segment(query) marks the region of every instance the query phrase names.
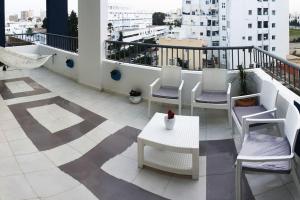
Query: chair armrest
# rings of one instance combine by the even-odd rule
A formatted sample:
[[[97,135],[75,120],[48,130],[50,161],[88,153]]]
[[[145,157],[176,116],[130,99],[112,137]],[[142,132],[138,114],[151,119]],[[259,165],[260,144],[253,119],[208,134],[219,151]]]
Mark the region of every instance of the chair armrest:
[[[236,101],[237,100],[250,98],[254,97],[258,97],[262,94],[261,93],[257,93],[255,94],[240,96],[232,97],[232,100]]]
[[[256,119],[250,118],[252,119],[247,118],[245,123],[246,125],[255,124],[261,124],[259,123],[266,124],[280,124],[285,122],[285,119]]]
[[[157,78],[150,86],[150,96],[152,96],[153,90],[154,89],[160,86],[161,79],[159,78]]]
[[[184,80],[182,80],[178,90],[180,100],[182,98],[182,94],[181,96],[184,83]]]
[[[198,82],[192,90],[191,97],[192,103],[195,99],[196,93],[201,87],[201,82]]]
[[[237,159],[238,161],[247,162],[266,162],[279,161],[283,161],[290,160],[294,158],[294,153],[292,153],[292,154],[284,156],[248,156],[238,155]]]
[[[231,94],[231,90],[232,84],[230,83],[229,82],[227,92],[227,96],[230,96]]]
[[[242,118],[244,122],[244,119],[249,118],[259,117],[261,115],[272,113],[276,112],[277,110],[277,108],[276,108],[262,112],[249,115],[243,116]]]

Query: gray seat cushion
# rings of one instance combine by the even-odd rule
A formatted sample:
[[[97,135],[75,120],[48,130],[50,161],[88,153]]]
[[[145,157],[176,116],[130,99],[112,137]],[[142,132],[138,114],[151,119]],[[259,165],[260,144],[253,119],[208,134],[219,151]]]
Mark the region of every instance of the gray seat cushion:
[[[261,134],[255,132],[251,132],[246,137],[239,155],[246,156],[279,156],[290,155],[291,152],[289,143],[287,139],[282,137],[278,137],[269,135]],[[243,169],[248,170],[255,171],[272,172],[285,173],[289,173],[291,169],[291,165],[289,161],[277,161],[273,162],[242,162]]]
[[[196,102],[201,103],[205,103],[222,104],[226,104],[227,102],[227,96],[226,92],[202,92],[202,94],[198,95],[200,96],[196,98]]]
[[[153,97],[165,98],[170,99],[177,99],[179,98],[178,89],[180,88],[176,87],[167,86],[163,86],[158,89],[158,90],[153,92]]]
[[[238,119],[240,124],[242,124],[242,117],[248,115],[250,115],[267,111],[262,105],[261,106],[257,106],[241,107],[234,107],[234,112]],[[260,115],[254,118],[259,119],[271,119],[275,117],[270,113],[268,114]],[[254,126],[253,124],[252,126]]]

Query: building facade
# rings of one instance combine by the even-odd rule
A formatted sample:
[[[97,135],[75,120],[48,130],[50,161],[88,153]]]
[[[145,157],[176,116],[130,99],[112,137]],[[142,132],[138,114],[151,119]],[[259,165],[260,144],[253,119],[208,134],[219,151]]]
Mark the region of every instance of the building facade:
[[[274,0],[183,0],[182,10],[183,18],[183,30],[185,31],[185,35],[190,38],[196,38],[206,40],[209,46],[243,46],[252,45],[260,47],[279,56],[284,58],[289,54],[289,6],[288,2],[283,4],[282,1]],[[225,53],[221,54],[224,63]]]

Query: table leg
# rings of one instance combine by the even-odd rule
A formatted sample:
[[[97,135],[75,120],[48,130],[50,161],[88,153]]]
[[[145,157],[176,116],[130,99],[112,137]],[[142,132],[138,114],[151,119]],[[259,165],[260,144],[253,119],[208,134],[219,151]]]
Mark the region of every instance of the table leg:
[[[139,168],[143,168],[144,158],[144,145],[142,140],[138,138],[137,140],[138,146],[138,166]]]
[[[200,179],[199,178],[199,149],[196,149],[192,151],[192,178],[196,180]]]

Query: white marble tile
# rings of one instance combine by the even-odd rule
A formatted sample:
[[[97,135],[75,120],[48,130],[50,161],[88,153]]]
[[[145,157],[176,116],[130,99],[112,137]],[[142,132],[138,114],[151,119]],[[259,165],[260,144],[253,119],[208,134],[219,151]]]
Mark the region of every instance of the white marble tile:
[[[43,154],[39,152],[37,153],[30,154],[24,155],[16,156],[16,159],[21,169],[24,173],[26,173],[44,170],[48,170],[56,167],[55,166],[44,154]]]
[[[21,171],[19,166],[15,158],[16,157],[8,157],[4,158],[1,158],[0,161],[0,177],[15,175],[23,174],[22,173],[22,171]]]
[[[25,139],[27,138],[27,136],[23,130],[22,128],[15,128],[17,129],[4,130],[3,133],[4,133],[7,140],[8,141],[12,141],[16,140]]]
[[[124,128],[124,125],[121,124],[117,122],[115,122],[111,120],[107,120],[101,124],[100,127],[102,129],[108,132],[113,134],[114,133],[115,133],[121,129]]]
[[[120,155],[119,155],[115,157],[106,162],[101,168],[103,170],[109,174],[115,177],[126,181],[131,182],[135,179],[138,174],[139,174],[140,170],[138,167],[137,161],[135,161],[133,160]]]
[[[0,143],[0,158],[9,157],[13,156],[13,154],[10,147],[8,143],[4,142],[2,143]]]
[[[18,122],[17,123],[16,119],[12,119],[8,120],[0,121],[0,129],[4,131],[14,129],[20,128],[20,126]]]
[[[111,133],[107,131],[105,131],[102,127],[101,129],[101,125],[99,125],[99,126],[92,130],[88,133],[86,134],[86,138],[87,137],[96,143],[99,143],[103,141],[104,139],[113,134],[114,133]]]
[[[85,154],[97,145],[97,143],[85,135],[69,143],[68,144],[73,148],[82,154]]]
[[[81,186],[75,187],[75,188],[57,195],[48,198],[44,198],[41,200],[98,200],[98,198],[92,193],[83,185],[79,185]]]
[[[162,196],[171,178],[171,176],[166,174],[160,173],[160,172],[149,169],[142,169],[141,171],[134,180],[133,183],[134,184],[148,191],[150,191],[161,196]]]
[[[170,199],[175,200],[180,200],[184,199],[193,200],[206,200],[206,177],[199,177],[199,180],[193,180],[189,178],[173,177],[172,178],[169,182],[163,196]]]
[[[37,196],[23,175],[18,175],[16,176],[0,177],[0,199],[7,200],[13,200],[32,199],[37,197]]]
[[[10,141],[9,144],[13,153],[16,155],[28,154],[38,152],[38,150],[35,146],[31,141],[30,139],[20,139],[22,140],[18,140]]]
[[[42,152],[57,166],[59,166],[67,163],[77,159],[81,157],[82,155],[82,154],[68,145],[63,145],[58,147]]]
[[[288,190],[294,199],[295,200],[296,200],[300,199],[300,187],[298,190],[294,182],[293,182],[291,183],[290,183],[287,185],[286,186]]]
[[[44,106],[31,108],[27,109],[30,114],[42,125],[46,128],[52,133],[55,133],[59,131],[67,128],[77,124],[83,121],[83,119],[82,118],[59,106],[55,104],[50,104],[52,105],[46,105]]]
[[[5,84],[12,93],[19,93],[33,91],[34,89],[24,81],[15,81],[11,82],[6,82]]]
[[[28,181],[34,190],[38,195],[40,197],[48,197],[62,193],[70,190],[80,185],[79,182],[74,179],[68,175],[58,169],[50,169],[52,170],[48,170],[39,172],[27,173],[25,176]]]

